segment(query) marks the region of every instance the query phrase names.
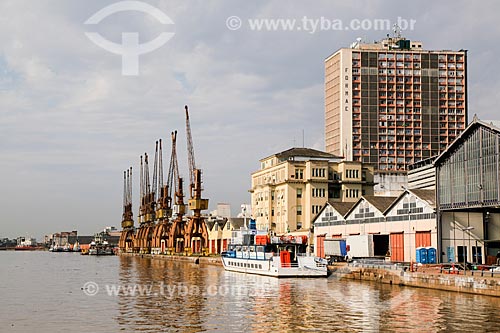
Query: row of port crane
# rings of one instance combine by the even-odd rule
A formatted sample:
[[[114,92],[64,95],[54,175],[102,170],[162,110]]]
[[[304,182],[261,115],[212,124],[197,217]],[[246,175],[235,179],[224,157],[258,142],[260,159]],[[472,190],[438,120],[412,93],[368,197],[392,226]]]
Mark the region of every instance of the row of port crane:
[[[188,106],[185,106],[186,128],[189,174],[189,196],[187,208],[193,212],[187,215],[184,200],[183,179],[179,174],[177,154],[177,131],[171,132],[171,152],[169,168],[165,184],[163,169],[163,148],[161,139],[156,142],[152,178],[150,178],[150,161],[147,153],[140,157],[140,201],[138,219],[138,227],[134,226],[132,206],[132,166],[124,172],[122,231],[119,243],[120,251],[128,253],[155,254],[205,254],[208,250],[208,229],[202,211],[208,209],[208,199],[202,199],[202,170],[196,167],[194,149],[191,131]]]

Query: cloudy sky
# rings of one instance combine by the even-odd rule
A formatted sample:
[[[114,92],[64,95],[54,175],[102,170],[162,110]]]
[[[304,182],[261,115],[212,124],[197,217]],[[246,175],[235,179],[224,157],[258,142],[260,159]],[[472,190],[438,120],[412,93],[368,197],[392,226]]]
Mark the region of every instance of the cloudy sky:
[[[415,20],[414,30],[403,32],[409,39],[422,40],[426,49],[469,49],[469,114],[477,113],[481,119],[498,119],[500,67],[498,63],[500,27],[497,23],[500,5],[493,1],[412,1],[317,1],[313,3],[304,1],[181,1],[153,0],[144,2],[158,8],[175,23],[163,25],[153,16],[140,12],[117,12],[93,26],[83,23],[97,11],[118,1],[86,0],[1,0],[0,9],[0,237],[37,236],[63,230],[78,230],[80,234],[91,234],[108,225],[120,226],[122,206],[122,172],[131,165],[138,171],[139,156],[145,152],[153,154],[155,140],[162,137],[166,142],[164,164],[168,166],[169,132],[179,130],[178,153],[182,176],[188,177],[183,106],[189,104],[197,164],[204,170],[204,196],[210,199],[212,210],[217,202],[229,202],[235,214],[240,204],[249,201],[250,173],[258,169],[260,158],[302,144],[302,129],[305,134],[305,146],[324,149],[323,118],[323,59],[339,48],[347,46],[359,36],[369,42],[381,38],[392,31],[371,29],[361,30],[349,29],[352,20],[397,19]],[[176,34],[163,47],[139,57],[139,76],[123,76],[121,56],[102,49],[87,38],[84,32],[95,32],[117,44],[122,43],[122,32],[139,32],[139,43],[146,43],[165,31]],[[250,23],[255,19],[288,19],[297,21],[294,31],[253,29]],[[342,21],[343,30],[322,29],[311,30],[312,25],[300,26],[305,18],[315,20]],[[138,188],[136,184],[134,194],[134,213],[137,214]],[[235,30],[239,20],[226,20],[232,16],[240,17],[241,28]]]

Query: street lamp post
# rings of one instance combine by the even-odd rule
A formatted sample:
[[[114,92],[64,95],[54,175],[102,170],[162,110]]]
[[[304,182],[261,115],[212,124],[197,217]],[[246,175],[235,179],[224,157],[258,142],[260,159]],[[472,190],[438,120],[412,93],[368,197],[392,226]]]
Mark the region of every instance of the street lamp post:
[[[466,232],[467,230],[469,237],[468,248],[470,248],[470,231],[474,229],[474,227],[470,226],[462,229],[463,232]],[[464,251],[464,275],[466,275],[467,265],[466,267],[467,255],[468,255],[467,251],[468,250]],[[468,249],[465,246],[463,247],[466,249]],[[472,251],[471,252],[472,254]]]
[[[245,229],[249,229],[247,228],[246,217],[247,217],[246,210],[247,210],[246,208],[246,204],[242,204],[241,207],[241,211],[244,218],[244,225]]]

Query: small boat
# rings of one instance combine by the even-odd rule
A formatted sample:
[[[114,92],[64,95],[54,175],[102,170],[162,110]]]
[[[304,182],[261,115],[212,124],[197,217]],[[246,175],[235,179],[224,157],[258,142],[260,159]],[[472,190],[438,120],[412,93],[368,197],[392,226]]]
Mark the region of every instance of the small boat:
[[[80,254],[83,255],[89,255],[90,244],[83,244],[81,245],[80,246],[81,249]]]
[[[239,231],[233,231],[231,242],[227,251],[222,254],[222,260],[225,270],[244,273],[278,277],[327,277],[328,273],[326,260],[312,255],[307,252],[307,236],[300,236],[284,235],[280,237],[275,236],[271,237],[265,232],[257,232],[257,230],[241,230]]]
[[[114,255],[113,249],[109,244],[107,241],[99,242],[101,241],[94,241],[96,240],[92,241],[88,250],[88,254],[91,255]]]
[[[28,251],[41,250],[44,248],[42,247],[37,245],[36,240],[33,238],[19,237],[17,241],[17,244],[14,249],[16,251]]]
[[[81,252],[81,247],[78,241],[78,239],[74,244],[72,248],[72,251],[75,252]]]

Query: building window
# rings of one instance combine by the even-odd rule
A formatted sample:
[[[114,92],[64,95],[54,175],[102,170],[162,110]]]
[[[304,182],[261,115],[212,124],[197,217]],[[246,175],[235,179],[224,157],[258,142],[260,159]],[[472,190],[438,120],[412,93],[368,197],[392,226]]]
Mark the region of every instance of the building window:
[[[302,198],[302,189],[300,188],[298,189],[297,190],[297,198]]]
[[[302,214],[302,207],[303,206],[299,205],[297,207],[297,216],[301,216]]]
[[[303,179],[303,169],[295,169],[295,178],[298,179]]]
[[[312,171],[312,176],[315,177],[325,177],[325,169],[321,168],[313,168]]]

